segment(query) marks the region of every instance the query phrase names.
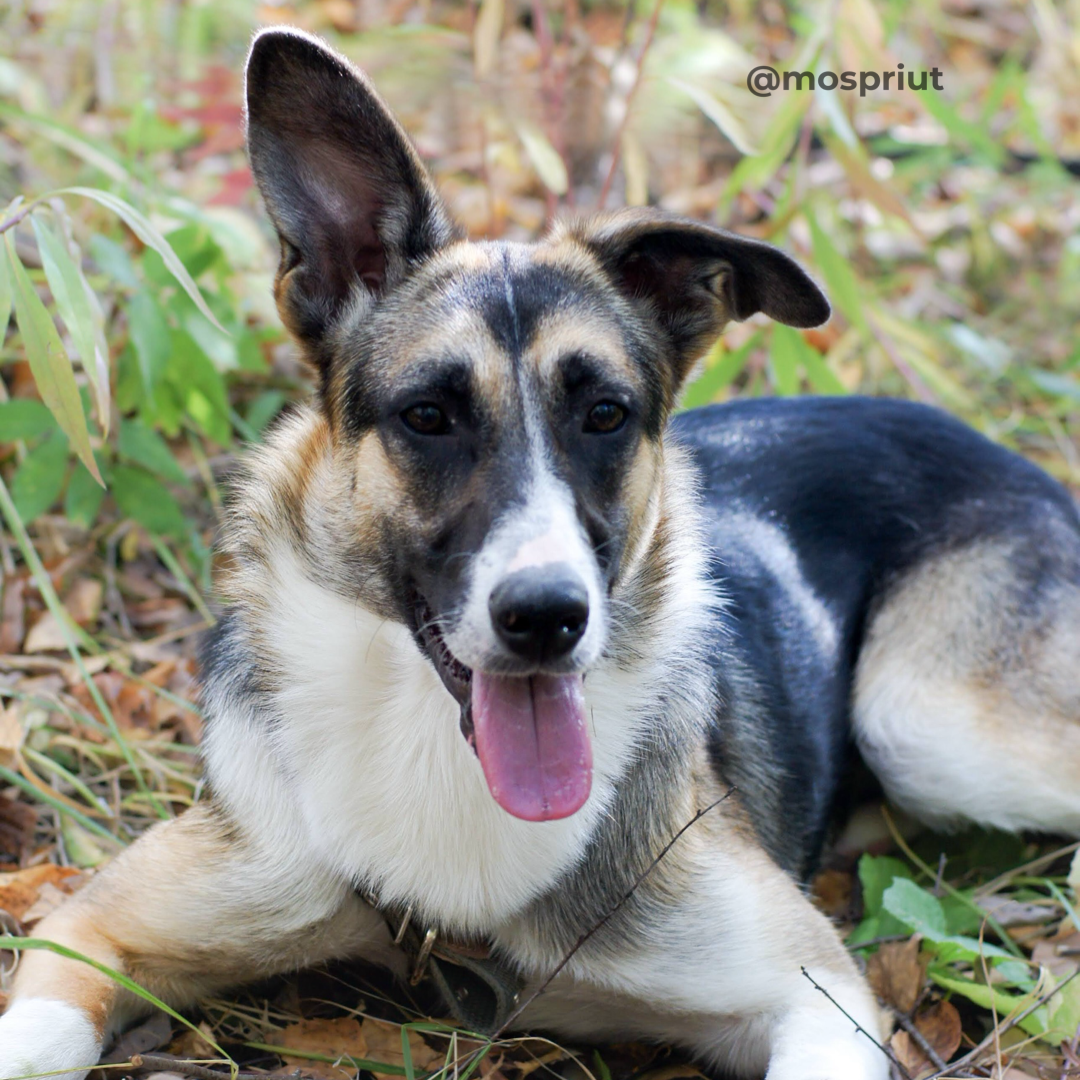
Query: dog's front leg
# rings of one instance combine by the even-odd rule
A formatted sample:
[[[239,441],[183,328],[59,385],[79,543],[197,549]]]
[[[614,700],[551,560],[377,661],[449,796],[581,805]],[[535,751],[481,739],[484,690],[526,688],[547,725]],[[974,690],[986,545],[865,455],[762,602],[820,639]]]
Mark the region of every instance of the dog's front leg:
[[[177,819],[154,827],[85,888],[42,922],[34,935],[64,945],[127,975],[171,1006],[183,1005],[213,990],[335,956],[363,954],[377,961],[394,964],[384,921],[343,883],[315,863],[300,836],[276,836],[271,844],[248,839],[213,807],[198,806]],[[142,1002],[92,967],[46,951],[27,951],[22,957],[8,1010],[0,1019],[0,1079],[68,1069],[60,1080],[78,1080],[95,1064],[107,1035],[145,1009]]]
[[[632,902],[570,962],[564,972],[527,1009],[525,1027],[546,1027],[570,1038],[646,1039],[681,1044],[709,1066],[749,1080],[887,1080],[890,1064],[879,1044],[883,1038],[880,1009],[833,927],[745,831],[717,822],[713,832],[687,837],[640,887]]]
[[[832,925],[764,851],[744,839],[748,850],[722,857],[699,851],[695,874],[697,885],[675,925],[687,931],[684,956],[692,958],[681,976],[668,960],[672,997],[686,1006],[708,1005],[715,1015],[698,1029],[695,1048],[707,1060],[732,1067],[744,1075],[759,1076],[764,1067],[767,1080],[886,1080],[890,1064],[880,1045],[883,1036],[881,1013],[869,989]],[[729,833],[725,846],[739,844]]]

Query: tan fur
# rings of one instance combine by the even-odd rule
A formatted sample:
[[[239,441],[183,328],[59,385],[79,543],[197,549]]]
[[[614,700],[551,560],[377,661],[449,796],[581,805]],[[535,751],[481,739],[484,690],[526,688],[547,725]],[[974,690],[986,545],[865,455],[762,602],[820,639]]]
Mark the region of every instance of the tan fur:
[[[1080,584],[1062,580],[1041,608],[1031,611],[1018,606],[1012,545],[1004,541],[983,541],[942,555],[914,570],[891,591],[872,620],[859,659],[854,696],[855,731],[861,747],[894,801],[918,816],[945,824],[967,820],[995,824],[1004,828],[1037,828],[1080,833],[1080,695],[1076,675],[1080,668]]]

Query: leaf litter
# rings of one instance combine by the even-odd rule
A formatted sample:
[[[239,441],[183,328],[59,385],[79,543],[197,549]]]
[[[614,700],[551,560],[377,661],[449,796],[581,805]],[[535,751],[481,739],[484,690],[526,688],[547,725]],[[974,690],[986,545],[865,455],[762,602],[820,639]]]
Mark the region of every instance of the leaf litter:
[[[952,73],[965,93],[849,102],[751,101],[740,86],[746,60],[795,63],[811,35],[763,11],[723,14],[669,0],[648,50],[651,5],[633,14],[611,5],[459,5],[308,0],[267,6],[260,17],[327,33],[368,69],[404,118],[455,210],[476,236],[529,237],[561,206],[590,207],[609,185],[609,206],[646,199],[786,243],[823,278],[839,309],[829,326],[797,336],[754,325],[733,328],[688,396],[696,403],[783,390],[904,394],[940,403],[1078,485],[1079,260],[1080,192],[1068,174],[1080,157],[1077,30],[1057,8],[952,1],[899,44]],[[21,83],[19,108],[0,158],[34,188],[86,192],[83,169],[125,183],[147,166],[175,196],[104,234],[109,194],[62,202],[64,239],[42,232],[48,263],[32,260],[36,220],[3,243],[0,301],[13,294],[31,340],[0,340],[1,404],[38,404],[33,367],[88,470],[104,455],[115,499],[50,446],[57,422],[25,410],[0,421],[0,465],[6,482],[35,509],[29,535],[67,618],[52,610],[14,535],[0,537],[0,922],[22,935],[163,813],[178,813],[201,797],[195,640],[206,623],[210,545],[235,440],[253,438],[302,382],[268,308],[270,247],[254,221],[251,176],[242,157],[237,62],[250,27],[223,9],[210,17],[237,56],[184,54],[155,74],[162,103],[136,115],[116,41],[140,51],[127,24],[95,38],[91,64],[54,14],[6,15]],[[928,1077],[952,1061],[950,1076],[1059,1077],[1080,1074],[1080,932],[1075,911],[1080,861],[1050,841],[979,833],[878,842],[869,853],[835,859],[814,881],[815,898],[841,930],[896,1027],[888,1046],[909,1077]],[[117,1051],[213,1060],[217,1042],[248,1072],[355,1076],[340,1055],[384,1063],[387,1077],[405,1072],[401,1027],[440,1010],[362,965],[330,965],[202,1004],[196,1034],[162,1016],[139,1027]],[[669,1080],[701,1074],[669,1050],[641,1045],[566,1049],[536,1040],[506,1040],[483,1053],[462,1036],[407,1028],[412,1070],[516,1080],[535,1074]],[[844,0],[830,32],[817,35],[823,61],[853,68],[890,66],[902,0]],[[75,289],[84,277],[99,298],[115,371],[130,360],[172,409],[152,410],[122,378],[103,384],[81,354],[98,350],[98,318]],[[119,409],[120,424],[88,439],[62,360],[67,346],[36,295],[50,280],[74,345],[77,392]],[[44,121],[44,73],[75,102],[97,100],[70,129]],[[191,320],[205,293],[214,319],[243,310],[229,344]],[[172,355],[190,355],[200,386],[184,388],[166,370]],[[160,503],[157,515],[140,520],[144,491]],[[78,631],[80,665],[66,650]],[[180,257],[165,259],[162,234]]]

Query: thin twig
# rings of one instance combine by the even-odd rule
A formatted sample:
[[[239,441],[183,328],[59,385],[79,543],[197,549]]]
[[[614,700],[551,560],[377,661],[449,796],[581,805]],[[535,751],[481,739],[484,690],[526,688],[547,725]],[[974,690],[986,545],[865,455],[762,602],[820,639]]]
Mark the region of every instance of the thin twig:
[[[975,888],[974,893],[976,897],[981,898],[991,895],[1008,885],[1016,877],[1023,874],[1029,874],[1048,866],[1061,857],[1074,853],[1080,848],[1080,840],[1031,860],[1019,866],[1005,872],[986,883]]]
[[[989,1034],[968,1053],[948,1066],[948,1073],[957,1071],[972,1063],[983,1052],[995,1044],[1005,1032],[1018,1025],[1036,1010],[1044,1005],[1049,999],[1062,990],[1080,974],[1080,968],[1053,988],[1041,996],[1014,1017],[1005,1021],[1001,1026],[995,1025],[995,1030]],[[945,1074],[939,1071],[926,1079],[928,1080],[940,1080]]]
[[[603,210],[615,176],[619,161],[623,139],[629,118],[633,100],[642,80],[645,61],[654,38],[664,0],[657,0],[647,28],[645,39],[638,59],[634,81],[628,92],[625,103],[625,110],[619,124],[612,150],[611,162],[600,192],[598,202],[598,209]],[[629,10],[634,7],[631,3]]]
[[[132,1055],[130,1062],[131,1067],[177,1072],[201,1080],[222,1080],[226,1078],[233,1080],[266,1080],[265,1073],[238,1071],[234,1073],[224,1070],[213,1069],[205,1065],[164,1054],[153,1054],[141,1053]],[[298,1078],[302,1075],[298,1068],[293,1075]]]
[[[861,1032],[873,1043],[900,1072],[906,1080],[912,1080],[910,1074],[890,1047],[882,1043],[861,1025],[855,1019],[829,992],[812,977],[804,966],[800,966],[800,971],[816,990],[822,993],[828,1001],[834,1005],[853,1025],[857,1034]]]
[[[648,876],[660,863],[684,834],[703,817],[731,796],[736,789],[732,787],[721,797],[699,811],[676,832],[651,863],[635,880],[630,888],[597,923],[582,935],[543,982],[518,1006],[491,1037],[492,1042],[497,1041],[503,1034],[562,971],[573,957],[616,913],[632,896]]]
[[[0,234],[12,229],[29,216],[41,200],[37,199],[32,201],[10,216],[6,219],[0,222]]]
[[[896,1020],[912,1040],[927,1057],[931,1063],[937,1070],[942,1071],[947,1068],[947,1064],[941,1057],[907,1014],[894,1007],[891,1011]]]

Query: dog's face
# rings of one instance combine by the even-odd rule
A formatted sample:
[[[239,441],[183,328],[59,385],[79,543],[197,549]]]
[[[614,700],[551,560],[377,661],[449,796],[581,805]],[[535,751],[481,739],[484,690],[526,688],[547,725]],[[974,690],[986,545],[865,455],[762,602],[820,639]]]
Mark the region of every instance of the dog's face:
[[[247,69],[248,138],[253,170],[282,243],[276,295],[283,319],[318,373],[336,496],[320,508],[340,546],[331,556],[356,570],[352,586],[368,607],[408,625],[462,709],[462,729],[477,751],[493,795],[510,813],[535,821],[573,814],[589,796],[591,760],[581,681],[609,645],[611,600],[655,528],[666,420],[690,368],[728,320],[761,311],[794,326],[816,325],[828,317],[828,304],[803,270],[775,248],[701,225],[640,209],[562,228],[538,244],[468,243],[460,237],[404,133],[363,77],[318,41],[294,31],[273,30],[256,38]]]

